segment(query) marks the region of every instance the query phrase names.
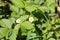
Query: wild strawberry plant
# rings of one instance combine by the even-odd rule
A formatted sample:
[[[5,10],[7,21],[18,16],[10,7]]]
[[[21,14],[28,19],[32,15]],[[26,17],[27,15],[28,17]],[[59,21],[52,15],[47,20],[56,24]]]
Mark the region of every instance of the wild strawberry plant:
[[[56,3],[56,0],[0,0],[0,40],[60,40],[60,19],[58,13],[60,13],[56,11],[56,7],[59,5]]]

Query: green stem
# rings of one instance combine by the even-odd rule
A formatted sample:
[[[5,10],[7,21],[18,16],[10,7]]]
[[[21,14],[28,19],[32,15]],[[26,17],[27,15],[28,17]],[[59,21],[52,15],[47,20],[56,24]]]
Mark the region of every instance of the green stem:
[[[43,14],[46,20],[48,21],[50,19],[47,18],[45,14]]]

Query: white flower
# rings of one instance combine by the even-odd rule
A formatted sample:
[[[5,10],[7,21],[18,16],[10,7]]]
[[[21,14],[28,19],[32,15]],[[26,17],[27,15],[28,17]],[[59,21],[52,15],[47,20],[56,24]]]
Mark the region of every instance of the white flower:
[[[33,22],[34,20],[33,16],[32,18],[31,16],[29,19],[30,22]]]
[[[22,20],[18,19],[17,18],[16,23],[20,23],[21,21]]]

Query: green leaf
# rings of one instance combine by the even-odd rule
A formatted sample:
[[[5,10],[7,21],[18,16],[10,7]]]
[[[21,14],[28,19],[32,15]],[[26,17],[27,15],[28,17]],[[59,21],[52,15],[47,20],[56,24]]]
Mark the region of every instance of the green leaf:
[[[51,12],[55,12],[55,8],[57,5],[55,2],[55,0],[46,0],[46,5],[49,9]]]
[[[55,31],[56,38],[57,37],[59,37],[60,35],[60,33],[57,31]]]
[[[50,1],[46,0],[48,6],[49,5],[56,2],[54,1],[56,0],[48,0]]]
[[[38,19],[35,15],[31,14],[29,15],[34,18],[34,21],[37,21]]]
[[[34,28],[34,27],[30,22],[26,21],[22,23],[21,26],[22,27],[23,27],[28,30],[30,30]]]
[[[49,30],[50,30],[52,26],[51,25],[49,21],[47,21],[46,24],[46,29]]]
[[[60,18],[57,18],[59,19],[55,19],[57,20],[54,22],[59,23],[60,23]]]
[[[19,13],[13,12],[12,11],[11,16],[12,18],[16,18],[16,19],[20,17]]]
[[[21,27],[21,32],[22,34],[20,35],[24,36],[25,35],[26,36],[28,31],[27,31],[25,27]]]
[[[21,10],[20,8],[19,15],[24,15],[26,11],[25,12],[22,8]]]
[[[17,13],[19,12],[19,8],[15,7],[14,5],[10,5],[10,10],[11,10]]]
[[[47,7],[45,6],[42,6],[38,7],[39,10],[44,13],[45,11],[46,13]]]
[[[49,6],[53,3],[55,3],[55,0],[46,0],[46,5]]]
[[[45,1],[43,0],[34,0],[34,3],[39,4],[41,4]]]
[[[50,38],[53,34],[53,32],[49,32],[47,36],[47,38]]]
[[[54,38],[50,38],[49,40],[56,40]]]
[[[27,20],[29,16],[30,15],[24,15],[20,17],[21,22],[23,22]]]
[[[15,20],[17,19],[13,18],[9,18],[9,20],[13,23],[15,23]]]
[[[13,23],[11,23],[13,22],[7,19],[3,19],[1,20],[0,21],[0,25],[3,27],[7,28],[11,28]]]
[[[9,40],[16,40],[18,33],[20,26],[20,24],[17,24],[12,31],[12,34],[9,38]]]
[[[48,7],[51,12],[55,12],[55,7],[58,6],[54,3],[52,3],[52,4],[48,6]]]
[[[39,4],[40,0],[34,0],[34,3]]]
[[[0,38],[2,38],[8,35],[9,31],[9,29],[7,28],[0,28]]]
[[[25,9],[29,12],[31,12],[37,9],[33,6],[29,6],[31,5],[25,7]]]
[[[9,40],[16,40],[17,35],[18,31],[16,30],[14,30],[13,29],[12,34],[9,38]]]
[[[18,9],[20,10],[13,8],[15,9],[14,11],[12,7],[13,13],[12,11],[11,16],[12,18],[16,18],[16,19],[20,17],[20,16],[25,14],[25,11],[22,9]],[[17,10],[17,11],[16,12],[16,10]]]
[[[11,1],[16,7],[20,8],[24,8],[24,4],[22,0],[11,0]]]
[[[31,12],[36,10],[36,7],[37,5],[30,3],[25,3],[25,9],[29,12]]]
[[[36,33],[34,33],[30,31],[27,33],[27,37],[26,40],[39,40],[39,39]]]
[[[55,25],[56,30],[58,28],[60,28],[60,25]]]

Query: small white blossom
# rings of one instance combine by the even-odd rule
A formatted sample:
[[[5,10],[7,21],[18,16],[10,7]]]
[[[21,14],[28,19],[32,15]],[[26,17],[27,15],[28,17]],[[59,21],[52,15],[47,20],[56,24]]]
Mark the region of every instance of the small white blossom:
[[[17,18],[16,23],[20,23],[21,21],[22,20],[18,19]]]
[[[33,16],[32,18],[31,16],[29,19],[29,22],[33,22],[34,20]]]

